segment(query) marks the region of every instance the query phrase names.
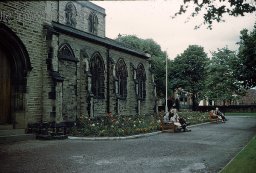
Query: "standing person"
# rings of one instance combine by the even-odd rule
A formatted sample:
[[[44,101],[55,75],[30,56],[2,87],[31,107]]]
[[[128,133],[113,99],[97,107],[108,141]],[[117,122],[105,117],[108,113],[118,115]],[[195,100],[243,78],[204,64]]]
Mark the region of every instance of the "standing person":
[[[173,108],[174,101],[173,103],[173,99],[170,95],[167,101],[167,105],[169,111],[170,110]]]
[[[215,112],[216,115],[221,117],[223,123],[224,122],[228,120],[226,119],[224,113],[221,112],[217,106]]]
[[[171,115],[171,121],[173,121],[176,126],[177,124],[177,126],[182,128],[184,132],[187,132],[192,131],[186,127],[188,126],[186,125],[190,125],[185,121],[185,119],[181,117],[180,118],[177,112],[177,109],[172,109],[171,112],[172,117]]]
[[[179,110],[180,112],[180,103],[178,98],[176,98],[175,101],[175,106],[178,112]]]

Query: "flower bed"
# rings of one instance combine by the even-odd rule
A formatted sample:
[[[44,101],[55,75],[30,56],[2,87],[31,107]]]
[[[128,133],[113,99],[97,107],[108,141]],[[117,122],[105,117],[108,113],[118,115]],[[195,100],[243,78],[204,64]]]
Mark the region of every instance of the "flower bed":
[[[186,122],[190,122],[192,124],[190,125],[203,123],[205,122],[209,122],[209,117],[208,112],[180,112],[179,115],[183,117],[188,121]]]
[[[146,133],[156,131],[159,129],[159,124],[158,119],[151,116],[118,116],[111,118],[105,116],[103,117],[89,118],[85,117],[81,117],[78,122],[76,127],[72,129],[72,134],[75,136],[125,136],[143,133]]]
[[[154,132],[160,129],[160,122],[159,117],[149,116],[116,116],[112,118],[106,116],[101,117],[90,118],[86,117],[80,117],[77,123],[76,127],[72,128],[71,133],[74,136],[126,136],[144,133]],[[180,112],[179,115],[183,116],[186,120],[192,124],[202,123],[208,121],[208,116],[206,113],[194,112]]]

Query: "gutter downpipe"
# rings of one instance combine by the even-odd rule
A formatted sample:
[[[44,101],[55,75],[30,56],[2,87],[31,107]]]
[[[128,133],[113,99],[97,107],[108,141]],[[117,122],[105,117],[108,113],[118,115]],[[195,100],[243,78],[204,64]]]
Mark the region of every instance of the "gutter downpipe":
[[[111,113],[110,112],[110,72],[109,74],[110,70],[110,56],[109,52],[110,48],[108,46],[107,49],[107,114]]]

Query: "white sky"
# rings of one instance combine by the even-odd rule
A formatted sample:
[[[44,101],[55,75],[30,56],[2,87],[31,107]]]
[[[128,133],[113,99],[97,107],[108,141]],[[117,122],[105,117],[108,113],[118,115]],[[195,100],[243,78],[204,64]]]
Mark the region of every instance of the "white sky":
[[[189,22],[185,23],[187,17],[191,14],[187,13],[174,19],[171,18],[175,12],[177,12],[181,1],[173,0],[152,0],[150,1],[94,1],[92,2],[106,9],[106,36],[113,39],[117,37],[119,33],[122,35],[134,35],[144,39],[151,38],[157,42],[161,47],[163,51],[167,51],[169,58],[172,59],[183,52],[189,45],[194,44],[199,45],[205,48],[205,52],[210,56],[210,52],[215,51],[219,48],[227,47],[232,50],[237,50],[238,46],[236,43],[239,41],[240,31],[245,28],[251,31],[256,20],[255,14],[248,14],[244,17],[233,17],[227,16],[224,18],[226,22],[222,23],[214,23],[212,30],[206,29],[208,27],[204,25],[199,29],[194,30],[195,26],[203,22],[203,18],[199,16],[191,19]]]

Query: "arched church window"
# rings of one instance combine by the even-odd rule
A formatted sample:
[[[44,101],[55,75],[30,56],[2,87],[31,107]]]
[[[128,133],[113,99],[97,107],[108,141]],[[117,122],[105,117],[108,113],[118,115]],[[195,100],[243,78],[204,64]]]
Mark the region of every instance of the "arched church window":
[[[136,72],[138,85],[138,98],[141,99],[145,99],[146,97],[146,76],[144,66],[141,64],[139,64]]]
[[[69,44],[65,43],[66,44],[61,45],[59,49],[58,56],[60,59],[72,61],[76,61],[76,59],[72,49]]]
[[[95,13],[91,13],[89,16],[88,20],[89,32],[95,34],[97,34],[98,30],[98,18],[96,14]]]
[[[105,86],[104,68],[104,62],[102,58],[99,53],[95,53],[92,58],[90,62],[90,70],[92,77],[92,93],[94,94],[95,98],[103,99],[104,98]]]
[[[73,27],[76,27],[77,22],[76,21],[77,11],[75,6],[72,2],[68,2],[66,5],[65,10],[66,24]]]
[[[117,79],[118,95],[123,98],[126,98],[127,96],[127,80],[128,74],[127,70],[126,65],[123,59],[119,59],[116,65],[116,75]]]

